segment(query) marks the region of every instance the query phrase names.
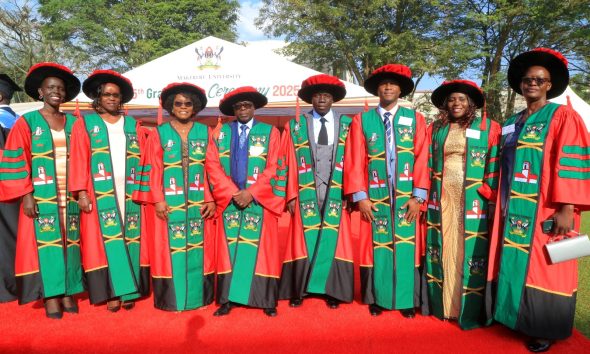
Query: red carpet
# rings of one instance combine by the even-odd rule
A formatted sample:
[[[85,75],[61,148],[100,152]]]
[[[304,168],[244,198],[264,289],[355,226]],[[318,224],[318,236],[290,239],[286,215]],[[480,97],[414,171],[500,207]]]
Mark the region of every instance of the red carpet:
[[[152,298],[138,302],[136,308],[131,311],[122,310],[117,313],[109,313],[104,306],[91,306],[85,298],[80,302],[80,315],[64,314],[63,320],[52,320],[45,318],[41,302],[20,306],[14,302],[0,305],[0,353],[29,353],[40,352],[63,353],[132,353],[237,352],[241,353],[260,352],[302,353],[311,352],[350,353],[394,352],[409,353],[440,352],[459,353],[527,353],[520,336],[500,325],[463,332],[454,324],[419,315],[413,320],[404,319],[397,311],[387,312],[376,318],[370,316],[366,307],[356,301],[352,304],[343,305],[337,310],[329,310],[323,301],[316,299],[307,299],[301,308],[291,309],[286,302],[280,302],[277,318],[267,318],[261,310],[240,308],[233,309],[230,315],[222,318],[213,317],[215,306],[182,313],[171,313],[153,309]],[[577,332],[569,339],[552,346],[551,353],[590,353],[590,341]]]

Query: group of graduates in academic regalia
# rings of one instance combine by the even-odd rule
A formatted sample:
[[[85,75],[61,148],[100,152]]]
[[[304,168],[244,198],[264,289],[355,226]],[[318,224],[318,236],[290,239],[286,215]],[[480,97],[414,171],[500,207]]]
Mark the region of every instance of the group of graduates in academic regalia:
[[[485,116],[485,97],[478,85],[468,80],[447,80],[432,93],[432,102],[439,110],[438,119],[428,127],[422,114],[400,105],[399,99],[414,91],[411,70],[402,64],[387,64],[373,71],[363,85],[368,92],[379,97],[379,107],[351,117],[336,114],[331,105],[347,96],[345,85],[336,77],[320,74],[305,79],[297,95],[313,108],[286,123],[282,131],[255,118],[255,110],[266,105],[268,99],[251,86],[241,87],[227,93],[219,103],[220,112],[237,120],[210,128],[194,119],[207,104],[205,90],[191,83],[172,83],[162,89],[160,101],[172,120],[149,130],[122,112],[122,105],[134,97],[131,81],[111,70],[95,70],[82,84],[67,67],[53,63],[34,64],[25,81],[26,94],[43,102],[43,107],[18,119],[9,135],[0,162],[0,201],[21,200],[15,261],[16,291],[20,304],[43,298],[48,318],[61,318],[64,312],[79,312],[74,295],[87,290],[91,304],[106,304],[109,311],[132,310],[135,300],[153,291],[155,308],[174,312],[193,309],[215,302],[220,305],[213,316],[227,316],[236,305],[260,308],[267,316],[276,317],[277,300],[286,299],[291,307],[300,307],[308,296],[322,297],[331,310],[354,300],[354,254],[359,252],[361,296],[371,315],[378,316],[385,310],[399,310],[405,318],[414,318],[417,307],[425,315],[456,321],[463,330],[488,325],[495,320],[530,337],[526,347],[533,352],[547,351],[556,339],[566,339],[572,332],[577,282],[576,260],[551,265],[544,245],[579,230],[581,211],[590,209],[590,180],[586,165],[590,155],[590,137],[579,115],[572,108],[547,101],[563,93],[570,79],[566,60],[559,52],[539,47],[511,60],[507,78],[512,89],[523,96],[528,106],[501,125]],[[78,119],[59,110],[61,104],[74,98],[82,87],[95,112]],[[351,213],[360,212],[359,249],[353,247]],[[291,220],[287,237],[279,237],[278,219],[286,211]],[[543,231],[542,222],[552,220],[554,229]]]

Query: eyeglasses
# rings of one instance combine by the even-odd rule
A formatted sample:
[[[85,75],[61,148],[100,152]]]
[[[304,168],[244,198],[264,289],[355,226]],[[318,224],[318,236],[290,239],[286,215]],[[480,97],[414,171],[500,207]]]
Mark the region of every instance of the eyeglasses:
[[[522,77],[521,80],[521,82],[527,85],[531,85],[534,81],[538,87],[548,82],[550,82],[550,79],[546,78],[530,77]]]
[[[174,106],[177,107],[193,107],[193,102],[191,101],[179,102],[181,101],[174,101]]]
[[[243,108],[247,109],[251,109],[253,106],[254,105],[250,102],[240,102],[242,103],[237,103],[233,105],[233,109],[235,110],[239,110]]]
[[[114,93],[106,92],[101,94],[102,97],[109,98],[119,99],[121,98],[121,94],[117,93]]]

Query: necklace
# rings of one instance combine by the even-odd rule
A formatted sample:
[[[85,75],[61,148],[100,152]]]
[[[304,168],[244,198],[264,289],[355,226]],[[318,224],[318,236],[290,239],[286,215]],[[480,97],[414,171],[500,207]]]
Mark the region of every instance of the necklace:
[[[179,127],[179,124],[174,122],[172,124],[175,130],[176,130],[183,135],[187,133],[191,129],[193,124],[192,123],[186,124],[181,124]],[[182,126],[183,128],[180,127]],[[190,124],[190,126],[188,125]]]

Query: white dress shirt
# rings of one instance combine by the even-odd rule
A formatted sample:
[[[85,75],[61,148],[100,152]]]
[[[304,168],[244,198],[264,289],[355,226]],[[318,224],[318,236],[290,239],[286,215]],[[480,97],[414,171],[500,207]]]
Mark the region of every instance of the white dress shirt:
[[[327,131],[328,141],[328,145],[332,145],[334,142],[334,114],[331,109],[324,117],[326,120],[325,124]],[[319,135],[322,124],[320,120],[323,117],[313,109],[311,113],[313,118],[313,126],[316,145],[318,140]]]

